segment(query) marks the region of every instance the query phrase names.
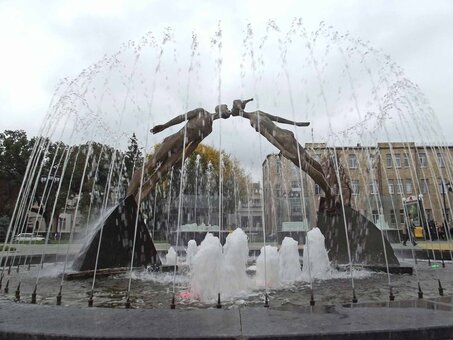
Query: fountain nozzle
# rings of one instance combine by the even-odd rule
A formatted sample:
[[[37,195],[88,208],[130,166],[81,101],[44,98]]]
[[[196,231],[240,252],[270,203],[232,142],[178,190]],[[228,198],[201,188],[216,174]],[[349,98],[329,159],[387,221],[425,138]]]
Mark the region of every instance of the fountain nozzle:
[[[418,283],[418,297],[419,299],[423,299],[423,293],[421,289],[420,283]]]
[[[31,302],[32,304],[36,304],[36,298],[37,294],[36,293],[37,289],[37,285],[35,285],[32,295]]]
[[[8,294],[9,290],[9,279],[8,279],[5,286],[4,291],[5,294]]]
[[[62,286],[60,286],[59,292],[57,296],[57,300],[56,304],[59,306],[61,305],[62,297]]]
[[[441,284],[441,282],[439,278],[438,281],[439,289],[438,287],[439,294],[440,296],[444,296],[444,290]]]
[[[220,293],[218,293],[218,298],[216,307],[217,309],[221,309],[222,307],[221,302]]]
[[[90,295],[88,302],[88,307],[93,307],[93,293],[91,290]]]
[[[15,292],[15,297],[17,302],[21,301],[20,300],[20,289],[21,283],[20,281]]]
[[[176,305],[175,307],[175,295],[173,294],[172,300],[170,308],[173,309],[175,309]]]
[[[313,290],[311,293],[310,302],[310,306],[314,306],[315,304],[314,295],[313,294]]]

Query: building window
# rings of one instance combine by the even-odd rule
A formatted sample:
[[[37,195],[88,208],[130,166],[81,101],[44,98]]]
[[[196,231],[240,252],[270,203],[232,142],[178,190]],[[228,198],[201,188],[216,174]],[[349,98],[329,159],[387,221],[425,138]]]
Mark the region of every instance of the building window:
[[[404,167],[409,167],[410,165],[409,161],[410,162],[409,156],[406,152],[404,155],[403,162]]]
[[[404,209],[400,209],[400,224],[404,224],[405,222],[405,216]]]
[[[399,194],[403,193],[403,183],[402,179],[397,179],[397,193]]]
[[[300,213],[302,210],[301,204],[300,200],[292,200],[291,205],[291,212],[294,213]]]
[[[437,158],[438,166],[441,167],[445,167],[444,159],[442,153],[438,152],[437,154]]]
[[[375,181],[370,182],[370,194],[377,194],[379,193],[377,180],[373,180]]]
[[[392,167],[393,163],[392,161],[392,157],[391,154],[386,154],[386,164],[388,168]]]
[[[427,194],[428,192],[428,188],[429,182],[428,184],[428,179],[421,179],[421,190],[423,194]]]
[[[419,163],[420,167],[426,167],[427,165],[427,158],[425,153],[420,153],[418,154],[419,158]]]
[[[279,174],[281,173],[281,162],[278,158],[276,161],[276,173]]]
[[[298,188],[300,187],[299,182],[298,180],[295,180],[291,181],[291,187],[294,188]]]
[[[394,156],[395,160],[395,165],[397,168],[401,168],[401,155],[398,153],[397,152]]]
[[[427,219],[429,222],[432,218],[432,210],[430,209],[425,209]]]
[[[373,223],[375,223],[376,224],[379,218],[379,214],[378,210],[372,210],[372,217]]]
[[[392,208],[392,210],[390,210],[390,224],[393,226],[397,225],[396,224],[396,217],[395,212]]]
[[[392,179],[388,179],[388,190],[390,195],[391,195],[395,193],[394,188],[394,180]]]
[[[322,191],[319,185],[317,184],[315,184],[315,195],[319,195],[323,192]]]
[[[447,193],[452,190],[450,188],[450,183],[446,183],[441,179],[443,178],[438,178],[438,183],[439,193],[444,194],[442,193]]]
[[[408,194],[412,193],[412,183],[411,179],[406,179],[405,182],[406,186],[405,184],[406,188],[406,194]]]
[[[374,168],[375,159],[375,155],[373,154],[369,154],[368,159],[368,168],[370,169]]]
[[[359,181],[357,180],[352,180],[351,182],[352,194],[354,195],[358,195],[359,193]]]
[[[281,195],[281,186],[280,184],[276,184],[275,187],[275,195],[278,197],[282,196]]]
[[[314,156],[314,159],[318,162],[322,161],[321,160],[321,154],[320,153],[316,153]]]
[[[349,168],[352,169],[356,169],[358,167],[358,163],[357,156],[354,154],[349,154],[348,156],[348,160]]]

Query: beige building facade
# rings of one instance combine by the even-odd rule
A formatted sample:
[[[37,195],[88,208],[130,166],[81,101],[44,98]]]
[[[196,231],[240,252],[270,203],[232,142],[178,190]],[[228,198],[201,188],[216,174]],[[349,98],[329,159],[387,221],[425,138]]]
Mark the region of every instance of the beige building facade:
[[[384,230],[401,230],[407,221],[407,204],[411,201],[421,201],[420,215],[417,222],[420,226],[424,220],[442,224],[445,218],[451,228],[451,206],[453,195],[449,190],[453,172],[453,146],[424,146],[413,143],[389,142],[391,143],[379,143],[375,146],[331,147],[324,143],[306,143],[305,148],[314,159],[319,160],[335,151],[338,159],[349,176],[353,194],[351,201],[352,206]],[[275,154],[270,154],[263,163],[265,221],[267,233],[272,233],[282,229],[286,222],[299,221],[311,227],[316,224],[316,213],[322,191],[309,177],[288,160]]]

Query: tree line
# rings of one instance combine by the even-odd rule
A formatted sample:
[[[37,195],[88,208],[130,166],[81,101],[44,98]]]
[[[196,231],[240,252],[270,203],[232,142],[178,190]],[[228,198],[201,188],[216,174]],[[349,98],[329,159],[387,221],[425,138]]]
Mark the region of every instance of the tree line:
[[[60,141],[53,141],[36,137],[28,138],[24,130],[6,130],[0,134],[0,228],[6,228],[9,224],[29,162],[34,166],[32,174],[27,176],[27,183],[30,183],[27,204],[44,218],[47,226],[56,224],[59,214],[65,210],[69,199],[78,199],[79,212],[83,223],[104,208],[113,204],[124,197],[132,173],[142,165],[143,155],[134,133],[129,140],[127,150],[119,150],[107,145],[92,141],[78,145],[68,145]],[[247,187],[251,181],[237,160],[225,153],[206,145],[200,145],[193,154],[189,156],[185,163],[183,192],[185,196],[191,197],[195,195],[218,196],[220,179],[220,158],[222,158],[222,171],[223,213],[233,212],[239,200],[246,200]],[[153,193],[143,202],[142,211],[155,220],[155,215],[159,212],[161,221],[168,206],[168,198],[174,200],[178,196],[182,171],[179,164],[169,173],[162,177]],[[153,157],[151,152],[145,157]]]

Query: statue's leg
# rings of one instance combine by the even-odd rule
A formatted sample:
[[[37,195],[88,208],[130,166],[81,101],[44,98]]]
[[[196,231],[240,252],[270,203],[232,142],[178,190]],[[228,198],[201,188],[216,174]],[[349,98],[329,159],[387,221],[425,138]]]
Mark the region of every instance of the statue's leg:
[[[156,170],[159,164],[165,164],[170,157],[178,154],[178,149],[180,149],[183,142],[184,134],[182,129],[174,134],[164,139],[164,140],[153,156],[145,163],[143,172],[147,174],[151,173]],[[142,167],[140,167],[133,173],[127,192],[127,196],[132,195],[137,196],[140,186],[142,171]]]
[[[166,173],[176,164],[182,159],[183,149],[185,147],[185,158],[191,155],[199,143],[212,132],[212,119],[207,119],[204,115],[197,118],[192,118],[186,130],[186,141],[184,144],[184,128],[172,135],[164,139],[162,143],[150,160],[146,163],[145,168],[146,181],[143,183],[141,191],[141,201],[143,201],[154,187],[161,175]],[[133,195],[138,202],[138,195],[140,188],[140,182],[142,169],[140,167],[134,174],[134,184],[129,186],[128,195]]]
[[[141,197],[140,201],[144,200],[154,188],[156,184],[160,178],[160,174],[167,173],[175,163],[181,162],[182,156],[182,151],[181,154],[175,154],[174,157],[169,158],[165,165],[159,168],[159,173],[156,172],[149,177],[147,181],[143,184],[141,193]],[[201,141],[194,141],[190,142],[186,145],[185,158],[189,157],[195,150]],[[138,201],[138,195],[135,200]]]

